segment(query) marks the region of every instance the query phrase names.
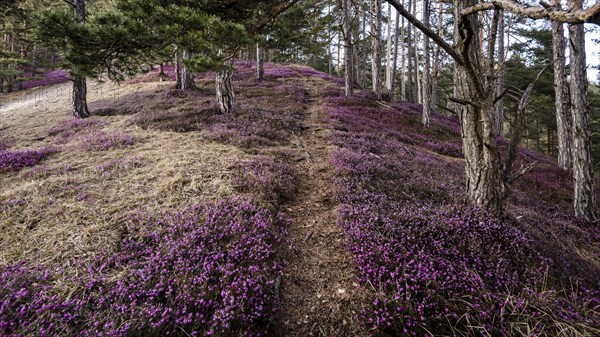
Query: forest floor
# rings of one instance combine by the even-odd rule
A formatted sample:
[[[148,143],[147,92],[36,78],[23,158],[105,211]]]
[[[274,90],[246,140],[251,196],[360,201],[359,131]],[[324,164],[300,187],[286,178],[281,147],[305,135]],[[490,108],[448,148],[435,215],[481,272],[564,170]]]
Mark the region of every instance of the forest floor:
[[[281,336],[354,336],[361,330],[355,315],[360,309],[357,305],[360,294],[352,265],[352,258],[345,246],[344,236],[336,222],[335,212],[337,203],[333,194],[332,180],[334,167],[331,162],[331,152],[335,148],[330,142],[330,130],[327,124],[323,109],[324,100],[323,93],[331,84],[322,79],[309,77],[296,81],[308,90],[308,106],[302,132],[294,136],[292,142],[297,151],[304,152],[305,159],[296,163],[296,170],[299,174],[298,192],[293,202],[284,206],[286,212],[291,219],[290,236],[295,245],[287,259],[289,264],[283,274],[281,311],[278,315]]]
[[[464,202],[464,163],[458,118],[434,113],[429,129],[419,123],[422,106],[405,102],[379,103],[366,90],[344,98],[342,80],[304,66],[267,64],[264,81],[254,79],[255,64],[238,60],[235,83],[238,106],[232,114],[223,115],[214,110],[214,72],[196,74],[197,90],[175,91],[173,81],[160,82],[156,71],[121,84],[88,82],[91,118],[74,120],[70,112],[71,84],[65,83],[0,95],[0,335],[135,335],[143,331],[145,335],[292,336],[427,336],[432,335],[589,336],[600,335],[600,232],[597,225],[585,223],[571,216],[572,174],[557,167],[554,158],[520,148],[516,165],[533,165],[533,170],[513,185],[505,219],[495,219]],[[505,155],[508,143],[499,138],[500,151]]]

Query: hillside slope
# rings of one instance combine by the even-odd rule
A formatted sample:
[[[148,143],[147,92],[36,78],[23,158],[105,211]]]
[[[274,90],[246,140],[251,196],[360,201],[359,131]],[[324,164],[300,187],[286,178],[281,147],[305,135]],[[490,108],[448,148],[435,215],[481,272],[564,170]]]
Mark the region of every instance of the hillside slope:
[[[513,187],[506,220],[494,219],[468,205],[463,198],[463,163],[457,119],[435,115],[431,129],[419,125],[419,106],[405,103],[390,105],[378,103],[366,92],[351,98],[343,97],[341,80],[303,66],[267,64],[265,81],[255,81],[253,63],[237,62],[236,79],[238,110],[230,115],[217,114],[213,101],[214,73],[198,74],[194,92],[172,90],[173,82],[159,82],[156,71],[119,86],[107,83],[90,85],[91,119],[71,120],[68,83],[2,96],[0,115],[0,251],[0,335],[181,335],[263,335],[298,336],[400,335],[589,336],[600,333],[600,229],[572,218],[570,173],[559,170],[552,159],[528,150],[520,150],[517,166],[535,164],[535,169]]]

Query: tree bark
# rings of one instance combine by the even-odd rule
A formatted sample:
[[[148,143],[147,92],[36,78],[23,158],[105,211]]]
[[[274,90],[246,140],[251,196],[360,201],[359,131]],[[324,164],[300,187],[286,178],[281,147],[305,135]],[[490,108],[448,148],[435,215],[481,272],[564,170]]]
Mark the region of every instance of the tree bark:
[[[414,76],[416,86],[415,89],[415,93],[416,103],[422,103],[422,94],[421,77],[419,73],[419,52],[418,48],[419,44],[419,30],[413,26],[414,46]],[[417,17],[416,16],[416,0],[413,0],[413,16]]]
[[[495,87],[490,85],[482,86],[484,70],[480,62],[481,42],[479,38],[479,23],[476,15],[462,16],[457,22],[461,22],[455,29],[459,30],[459,40],[455,42],[462,53],[464,64],[458,64],[456,77],[458,85],[457,90],[460,99],[470,103],[458,105],[463,139],[463,151],[465,159],[466,183],[467,194],[470,201],[497,216],[503,215],[503,205],[506,194],[506,188],[502,173],[502,165],[494,131],[495,120],[494,97]],[[459,13],[466,6],[473,6],[476,0],[456,0],[455,5]]]
[[[395,21],[394,44],[393,64],[392,71],[392,77],[390,95],[389,99],[391,103],[395,100],[396,92],[396,85],[397,63],[398,56],[399,38],[400,34],[399,27],[399,17],[401,16],[396,13]]]
[[[569,26],[571,65],[571,111],[573,122],[573,164],[574,186],[574,208],[576,216],[584,218],[589,221],[595,221],[596,219],[593,185],[593,168],[591,156],[589,122],[585,45],[585,33],[583,24],[572,24]],[[579,10],[582,6],[582,0],[569,0],[569,9],[574,10]]]
[[[405,56],[407,63],[407,91],[406,100],[412,103],[416,102],[415,101],[414,97],[413,82],[413,64],[412,59],[413,61],[412,45],[413,47],[412,38],[412,29],[408,28],[404,28],[407,30],[407,39],[406,43],[407,51]],[[408,0],[408,9],[412,8],[412,2],[417,0]]]
[[[390,4],[388,4],[388,15],[387,30],[386,63],[385,80],[386,94],[390,97],[393,95],[391,94],[392,88],[392,8]]]
[[[558,163],[561,168],[566,169],[572,169],[572,155],[571,151],[572,143],[572,119],[569,107],[569,103],[567,82],[566,78],[564,30],[563,23],[552,21],[552,28],[553,53],[554,69],[554,83],[556,112],[558,147]],[[560,8],[560,0],[554,0],[552,4]]]
[[[438,80],[439,73],[440,53],[440,46],[436,44],[434,53],[433,62],[432,76],[431,87],[431,103],[434,108],[437,102]],[[443,19],[443,2],[439,2],[438,23],[438,35],[442,37],[444,36]]]
[[[343,33],[344,43],[345,85],[345,96],[353,96],[354,74],[353,48],[352,37],[352,33],[350,27],[350,0],[343,0]]]
[[[89,110],[87,104],[87,85],[85,76],[77,75],[72,76],[73,86],[72,100],[73,114],[74,118],[86,118],[90,116]],[[74,0],[75,14],[77,23],[81,24],[85,23],[86,18],[85,5],[85,0]]]
[[[233,84],[233,74],[234,70],[233,65],[233,58],[230,58],[225,61],[224,66],[226,67],[216,72],[216,96],[217,104],[221,113],[229,113],[233,110],[235,101],[235,96]]]
[[[494,0],[475,4],[465,9],[460,13],[463,15],[468,15],[476,12],[494,9],[503,9],[510,12],[524,17],[528,17],[532,19],[545,19],[567,23],[591,23],[596,25],[600,25],[600,2],[597,2],[584,10],[581,5],[576,9],[569,8],[569,11],[563,11],[554,7],[532,6],[521,4],[513,0]]]
[[[86,78],[82,76],[74,76],[72,80],[73,82],[73,93],[72,97],[73,115],[76,118],[86,118],[90,116],[89,110],[87,104],[87,89]]]
[[[407,101],[406,92],[406,53],[404,52],[404,48],[406,40],[405,19],[402,15],[401,30],[401,65],[400,69],[401,75],[401,87],[400,96],[402,101]]]
[[[174,51],[175,63],[175,68],[176,88],[179,89],[182,87],[181,67],[180,54],[177,47],[176,46]]]
[[[382,96],[381,85],[381,26],[382,22],[381,5],[381,0],[372,0],[373,6],[371,31],[372,53],[372,87],[377,100],[381,100]]]
[[[431,99],[431,88],[430,84],[431,82],[430,63],[429,40],[428,36],[424,36],[423,41],[424,58],[423,77],[423,101],[422,124],[427,127],[431,126],[430,125],[430,116],[432,104]],[[425,25],[429,25],[430,0],[423,0],[423,21]]]
[[[497,62],[498,66],[497,75],[497,87],[496,94],[499,98],[496,105],[496,135],[502,135],[503,131],[504,115],[504,98],[500,96],[504,95],[505,85],[505,45],[504,41],[505,37],[504,10],[498,10],[498,23],[497,56]]]
[[[188,65],[187,67],[184,63],[181,67],[181,87],[178,89],[187,90],[195,88],[194,80],[193,75],[189,70]],[[190,59],[191,58],[191,54],[188,49],[184,49],[183,53],[182,54],[182,59],[185,61]]]
[[[264,50],[260,47],[260,42],[256,42],[256,54],[257,74],[257,80],[262,81],[264,78]]]

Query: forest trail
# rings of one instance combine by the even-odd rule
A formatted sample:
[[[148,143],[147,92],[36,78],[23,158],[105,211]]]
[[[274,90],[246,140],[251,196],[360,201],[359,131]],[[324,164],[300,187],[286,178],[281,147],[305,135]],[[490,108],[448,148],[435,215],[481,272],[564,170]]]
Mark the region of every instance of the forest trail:
[[[310,77],[300,79],[302,85],[306,87],[309,97],[303,133],[293,136],[292,141],[296,151],[300,151],[304,159],[295,164],[300,179],[297,197],[283,208],[291,220],[289,235],[294,244],[293,249],[287,256],[288,265],[284,270],[281,288],[281,308],[275,322],[274,334],[280,336],[356,336],[361,329],[355,320],[357,308],[352,307],[357,303],[358,292],[354,283],[355,279],[352,258],[345,246],[343,234],[336,223],[335,210],[337,204],[333,195],[332,184],[333,167],[329,156],[335,147],[330,144],[328,137],[329,130],[322,119],[324,99],[322,93],[329,83],[319,78]]]

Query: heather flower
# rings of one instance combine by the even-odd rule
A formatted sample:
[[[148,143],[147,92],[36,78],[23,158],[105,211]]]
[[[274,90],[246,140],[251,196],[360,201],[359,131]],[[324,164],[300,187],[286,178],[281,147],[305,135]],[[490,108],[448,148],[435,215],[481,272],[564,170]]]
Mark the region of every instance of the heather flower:
[[[0,151],[0,172],[10,171],[17,172],[21,170],[22,168],[34,166],[44,159],[50,154],[56,151],[52,148],[43,148],[38,150],[24,150],[10,151],[8,150]]]
[[[109,133],[99,131],[88,134],[80,139],[80,148],[84,151],[106,151],[112,149],[116,149],[125,148],[131,146],[135,143],[134,137],[130,135],[115,132]]]

